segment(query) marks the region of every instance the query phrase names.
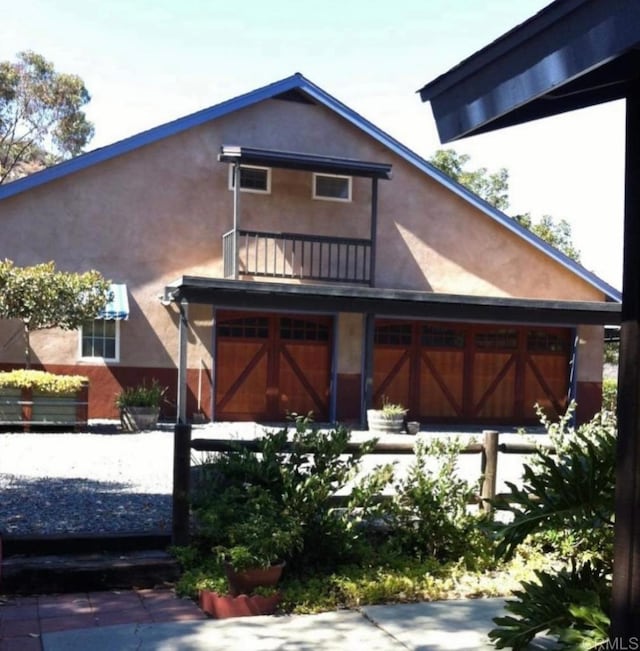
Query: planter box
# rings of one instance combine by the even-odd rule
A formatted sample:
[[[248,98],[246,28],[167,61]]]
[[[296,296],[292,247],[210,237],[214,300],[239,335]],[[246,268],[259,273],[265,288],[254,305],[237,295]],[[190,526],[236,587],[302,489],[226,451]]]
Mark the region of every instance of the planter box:
[[[403,430],[405,415],[403,414],[386,414],[383,410],[377,409],[371,409],[366,411],[369,431],[383,433],[399,433]]]
[[[31,426],[45,427],[70,427],[76,429],[86,427],[88,420],[88,385],[84,385],[75,395],[64,396],[38,393],[28,389],[0,388],[0,425],[18,425],[27,432]]]
[[[22,423],[22,390],[17,388],[0,388],[0,422],[10,424],[15,424]]]
[[[280,580],[285,564],[286,563],[282,562],[265,568],[253,568],[235,571],[229,563],[225,563],[224,569],[229,585],[231,595],[250,594],[258,587],[275,587]]]
[[[160,407],[143,407],[127,406],[121,408],[120,412],[121,420],[121,426],[123,431],[134,432],[154,429],[157,425],[160,412]]]
[[[243,594],[236,596],[205,590],[199,594],[200,607],[204,612],[217,619],[263,615],[270,615],[274,613],[283,595],[278,592],[268,596]]]

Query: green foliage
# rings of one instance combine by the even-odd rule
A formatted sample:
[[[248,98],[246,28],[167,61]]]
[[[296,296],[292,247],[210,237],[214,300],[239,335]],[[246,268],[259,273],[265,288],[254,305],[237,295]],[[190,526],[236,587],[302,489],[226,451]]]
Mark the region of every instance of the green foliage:
[[[57,271],[54,262],[43,263],[27,267],[16,267],[12,261],[5,259],[0,265],[0,318],[22,320],[25,342],[25,358],[28,367],[30,360],[29,332],[42,329],[59,328],[66,330],[78,329],[84,322],[95,318],[111,298],[110,283],[96,270],[80,273]]]
[[[429,162],[453,179],[473,192],[499,210],[506,211],[509,206],[509,173],[504,167],[494,173],[489,173],[487,169],[483,167],[476,170],[469,170],[465,169],[471,158],[467,155],[458,153],[454,149],[437,150]],[[534,222],[529,212],[519,215],[512,216],[514,220],[574,260],[580,262],[580,253],[572,243],[572,232],[570,223],[566,219],[555,220],[551,215],[544,215],[538,222]]]
[[[508,197],[509,181],[509,175],[506,169],[502,168],[497,172],[490,174],[486,168],[480,168],[471,171],[464,169],[470,159],[469,155],[456,153],[452,148],[445,150],[437,150],[429,162],[459,183],[466,187],[492,205],[500,210],[507,210],[509,203]]]
[[[613,379],[604,379],[602,387],[602,409],[615,414],[617,409],[617,393],[618,389],[617,380]]]
[[[387,396],[383,396],[382,404],[382,408],[383,416],[404,416],[408,411],[406,407],[399,403],[393,403]]]
[[[133,386],[126,387],[116,396],[116,406],[120,408],[127,407],[160,407],[168,387],[162,387],[155,377],[149,386],[144,379],[141,384]]]
[[[593,566],[588,562],[578,567],[553,573],[547,572],[536,572],[537,581],[523,582],[521,590],[515,591],[514,596],[517,600],[507,600],[507,610],[513,614],[495,618],[496,627],[488,634],[498,648],[524,649],[538,633],[548,633],[572,649],[592,649],[605,642],[608,636],[609,617],[604,612],[610,608],[607,570],[599,566]]]
[[[531,466],[525,464],[522,488],[510,484],[508,503],[500,502],[496,507],[508,512],[512,519],[498,526],[497,554],[508,558],[528,539],[542,540],[549,553],[554,553],[561,566],[557,572],[538,572],[537,581],[523,583],[522,589],[515,594],[518,600],[507,602],[507,610],[514,615],[495,619],[497,626],[490,634],[497,642],[498,648],[522,648],[539,632],[547,631],[572,649],[596,648],[607,636],[613,553],[614,468],[616,441],[616,423],[612,413],[604,412],[577,430],[568,427],[570,414],[554,425],[544,421],[556,449],[556,454],[541,449]]]
[[[57,72],[52,63],[31,50],[18,53],[16,62],[0,61],[0,184],[14,179],[80,153],[95,133],[93,126],[81,109],[89,102],[90,96],[81,79],[75,75]]]
[[[26,388],[36,392],[57,395],[73,395],[79,391],[89,381],[87,377],[78,375],[59,375],[50,373],[43,371],[19,369],[6,372],[0,372],[0,388]]]
[[[396,483],[394,497],[389,510],[390,517],[394,531],[390,542],[398,547],[403,554],[410,554],[419,559],[435,558],[448,561],[467,556],[470,562],[475,558],[485,556],[486,538],[479,532],[477,516],[471,513],[469,505],[477,491],[467,481],[459,478],[456,467],[459,453],[463,446],[456,440],[443,441],[435,440],[428,443],[419,440],[415,450],[415,458],[406,475]]]
[[[203,544],[230,554],[233,547],[259,545],[252,531],[253,526],[264,525],[265,531],[271,527],[269,540],[286,543],[278,551],[281,560],[307,566],[339,563],[355,557],[361,538],[354,514],[358,508],[370,513],[375,511],[374,492],[361,485],[360,500],[343,510],[331,505],[329,498],[337,491],[345,487],[356,475],[361,455],[372,449],[373,441],[364,443],[360,453],[345,455],[349,438],[349,431],[341,425],[330,431],[321,431],[311,426],[308,418],[297,417],[292,435],[287,429],[268,433],[258,441],[257,452],[239,446],[230,452],[207,460],[204,466],[203,479],[194,493],[193,506]],[[250,553],[269,555],[254,546]],[[262,520],[256,511],[265,516]]]
[[[561,251],[570,258],[578,262],[580,261],[580,251],[574,247],[572,240],[572,230],[571,225],[566,219],[555,220],[551,215],[543,215],[539,221],[534,222],[529,212],[522,214],[513,216],[513,219],[542,239]]]
[[[605,340],[604,351],[604,362],[609,364],[616,365],[619,363],[619,359],[620,341],[609,341]]]

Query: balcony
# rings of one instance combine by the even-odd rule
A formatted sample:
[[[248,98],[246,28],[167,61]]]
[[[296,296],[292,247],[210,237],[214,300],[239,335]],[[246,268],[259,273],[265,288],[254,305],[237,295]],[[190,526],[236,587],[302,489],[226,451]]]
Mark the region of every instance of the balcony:
[[[371,264],[372,248],[370,240],[289,233],[268,232],[239,229],[237,233],[237,243],[234,247],[234,230],[223,234],[224,278],[236,278],[235,268],[237,264],[237,276],[267,277],[330,282],[371,284]],[[233,253],[237,248],[237,258]]]

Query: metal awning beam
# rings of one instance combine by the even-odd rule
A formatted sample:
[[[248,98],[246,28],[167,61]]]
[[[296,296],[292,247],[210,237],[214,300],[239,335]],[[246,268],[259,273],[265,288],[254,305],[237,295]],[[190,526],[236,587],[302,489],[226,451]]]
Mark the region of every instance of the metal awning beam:
[[[391,164],[371,162],[345,158],[286,151],[273,150],[231,145],[223,145],[218,156],[219,162],[233,163],[278,168],[342,175],[390,180],[392,177]]]

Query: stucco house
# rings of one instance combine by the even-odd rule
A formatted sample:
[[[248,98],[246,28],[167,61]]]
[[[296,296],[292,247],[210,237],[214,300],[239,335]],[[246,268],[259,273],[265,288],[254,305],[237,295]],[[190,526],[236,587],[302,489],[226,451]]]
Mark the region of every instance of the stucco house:
[[[535,402],[558,414],[575,397],[581,420],[600,409],[604,325],[619,323],[619,292],[432,167],[429,163],[298,73],[280,81],[0,187],[1,255],[23,266],[52,259],[60,269],[79,271],[96,268],[113,281],[116,299],[102,317],[75,332],[48,331],[33,334],[34,359],[49,371],[82,373],[90,377],[89,418],[116,417],[114,398],[120,387],[154,377],[170,388],[164,414],[187,422],[197,413],[214,420],[284,421],[287,412],[314,413],[315,420],[364,422],[366,406],[378,405],[384,396],[409,407],[409,418],[423,422],[517,424],[535,421]],[[22,347],[13,337],[17,323],[0,322],[0,369],[21,365]]]

